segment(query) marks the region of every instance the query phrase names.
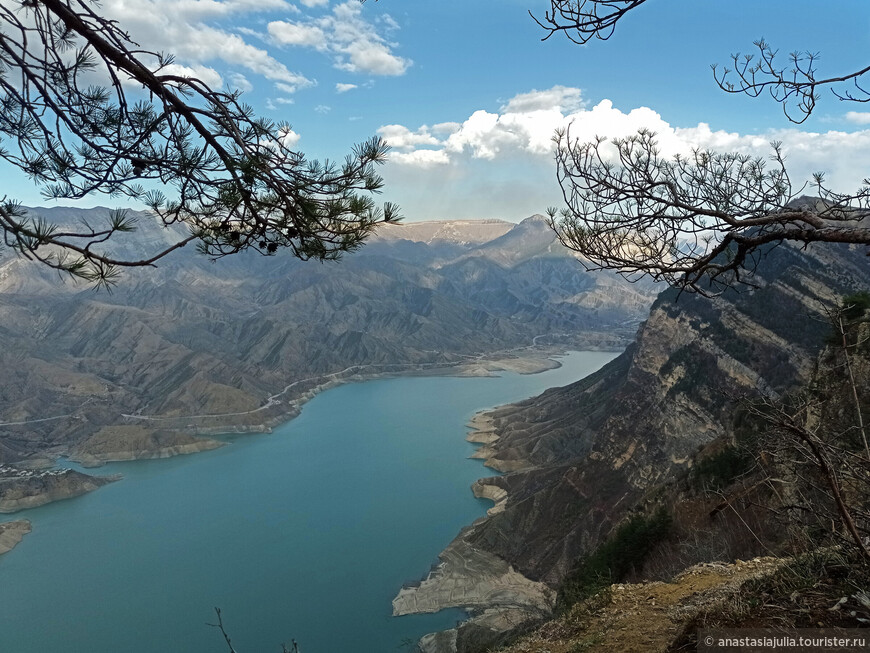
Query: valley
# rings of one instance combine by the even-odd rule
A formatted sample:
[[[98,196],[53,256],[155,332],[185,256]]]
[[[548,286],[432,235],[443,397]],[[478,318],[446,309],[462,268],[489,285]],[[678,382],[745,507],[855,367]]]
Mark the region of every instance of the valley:
[[[217,433],[266,431],[298,414],[300,405],[314,393],[337,383],[422,370],[486,374],[487,360],[504,360],[494,368],[516,365],[514,351],[535,344],[555,347],[615,349],[625,345],[652,298],[651,288],[632,285],[603,274],[586,273],[539,217],[517,224],[495,221],[385,226],[374,242],[336,265],[306,265],[294,259],[246,255],[214,263],[192,252],[179,251],[156,269],[137,271],[110,292],[95,293],[58,280],[51,272],[13,258],[0,262],[0,358],[6,373],[0,383],[0,462],[30,465],[44,464],[62,455],[92,464],[115,459],[171,455],[217,446],[194,438]],[[143,214],[130,242],[118,244],[122,253],[172,236]],[[82,217],[74,209],[52,209],[47,215],[61,223]],[[86,215],[99,220],[100,209]]]
[[[556,244],[544,220],[535,216],[515,225],[498,221],[389,225],[363,250],[332,266],[315,266],[277,257],[241,257],[212,264],[185,253],[104,295],[53,282],[40,270],[25,275],[20,260],[3,263],[2,357],[10,372],[0,383],[5,408],[0,425],[0,508],[10,513],[88,492],[118,479],[117,463],[226,449],[246,433],[278,433],[301,417],[307,402],[361,382],[430,380],[560,373],[558,356],[572,349],[600,359],[592,375],[524,400],[468,416],[470,456],[500,474],[464,482],[489,508],[464,522],[429,573],[392,586],[394,616],[467,611],[469,619],[419,639],[422,653],[470,653],[505,642],[554,613],[578,562],[607,544],[626,522],[664,508],[675,524],[657,563],[672,573],[706,560],[713,546],[723,560],[758,556],[776,545],[776,530],[762,531],[764,547],[749,537],[728,537],[736,522],[726,514],[709,523],[697,515],[711,510],[710,497],[691,488],[692,470],[744,437],[736,406],[746,398],[776,399],[812,380],[830,327],[818,315],[849,293],[870,285],[861,247],[771,248],[751,286],[709,298],[660,289],[585,270],[573,256]],[[109,476],[49,469],[62,457],[89,467],[109,465]],[[4,522],[7,551],[40,523]],[[146,229],[136,238],[159,238]]]

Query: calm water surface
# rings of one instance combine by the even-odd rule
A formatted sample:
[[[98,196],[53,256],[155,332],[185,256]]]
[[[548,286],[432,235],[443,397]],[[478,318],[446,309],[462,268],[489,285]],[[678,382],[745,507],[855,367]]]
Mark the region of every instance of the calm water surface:
[[[239,437],[219,450],[174,459],[110,464],[97,473],[123,473],[124,479],[85,496],[14,515],[32,520],[33,530],[16,550],[0,557],[0,651],[7,653],[44,653],[51,650],[87,653],[215,653],[228,650],[218,631],[205,623],[214,621],[213,606],[219,606],[238,653],[279,653],[281,643],[296,638],[303,653],[387,653],[426,633],[450,627],[464,615],[455,609],[436,614],[391,618],[391,601],[403,583],[423,577],[458,530],[484,513],[490,502],[475,499],[468,488],[476,478],[493,473],[468,458],[474,447],[464,441],[466,421],[480,409],[515,401],[581,378],[616,356],[601,352],[575,352],[561,359],[562,368],[535,375],[506,374],[498,378],[406,377],[345,385],[322,393],[306,404],[301,415],[268,435]]]

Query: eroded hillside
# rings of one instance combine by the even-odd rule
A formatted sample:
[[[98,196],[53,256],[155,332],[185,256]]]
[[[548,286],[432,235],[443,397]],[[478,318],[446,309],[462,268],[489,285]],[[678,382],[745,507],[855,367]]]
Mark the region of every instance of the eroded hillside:
[[[715,510],[715,504],[694,495],[684,479],[697,461],[729,449],[741,428],[740,399],[748,397],[775,398],[808,382],[831,329],[821,309],[838,305],[845,294],[870,288],[870,268],[861,247],[816,247],[805,251],[783,245],[768,251],[754,280],[756,286],[708,298],[667,290],[658,297],[632,346],[602,370],[570,386],[552,389],[535,398],[492,411],[476,420],[469,439],[483,443],[478,455],[505,475],[480,480],[474,491],[498,502],[488,516],[463,531],[451,546],[494,555],[527,578],[559,591],[570,570],[615,534],[628,515],[649,515],[649,506],[666,505],[684,537],[689,538],[682,550],[693,549],[695,558],[663,560],[660,567],[674,571],[717,551],[726,556],[752,555],[755,544],[751,534],[729,535],[736,527],[728,511]],[[498,641],[497,629],[491,628],[493,610],[515,611],[520,602],[511,600],[489,605],[488,623],[473,620],[426,651],[476,650],[462,646],[462,641]],[[763,538],[777,526],[754,525]],[[445,560],[441,573],[452,573],[451,560]],[[460,594],[453,604],[464,605]]]
[[[263,430],[295,414],[299,405],[314,389],[352,378],[420,369],[438,369],[535,343],[608,348],[621,347],[651,302],[650,288],[630,285],[613,276],[588,273],[560,246],[542,219],[531,218],[519,225],[497,221],[390,225],[360,251],[332,264],[304,263],[290,257],[243,255],[212,262],[190,251],[178,251],[154,269],[130,271],[112,292],[99,292],[59,281],[48,269],[9,256],[0,261],[0,321],[0,463],[71,455],[87,462],[186,453],[215,445],[193,436],[215,432]],[[142,213],[137,231],[118,253],[144,251],[172,236]],[[49,209],[54,222],[105,219],[106,210]],[[528,244],[524,250],[513,247],[519,240]]]

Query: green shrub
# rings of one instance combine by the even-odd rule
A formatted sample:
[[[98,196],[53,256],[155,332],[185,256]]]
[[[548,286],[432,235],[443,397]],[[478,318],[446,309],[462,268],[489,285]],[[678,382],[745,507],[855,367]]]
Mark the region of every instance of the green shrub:
[[[560,587],[557,598],[557,611],[562,612],[579,601],[589,597],[612,583],[621,581],[633,571],[639,570],[647,556],[670,532],[672,524],[671,514],[662,506],[652,515],[635,515],[619,526],[613,534],[592,553],[581,558],[576,566],[567,576]]]
[[[697,489],[718,490],[728,486],[738,477],[750,471],[754,464],[754,458],[746,448],[742,447],[729,446],[718,453],[701,460],[694,465],[689,474],[690,484]]]
[[[848,321],[853,321],[862,318],[867,310],[870,309],[870,293],[864,291],[860,291],[843,297],[842,305],[844,309],[843,316]]]

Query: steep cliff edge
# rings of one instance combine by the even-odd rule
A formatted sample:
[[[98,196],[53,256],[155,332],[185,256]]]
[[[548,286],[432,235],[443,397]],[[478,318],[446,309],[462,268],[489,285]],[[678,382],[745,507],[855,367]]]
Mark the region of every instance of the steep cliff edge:
[[[870,271],[864,251],[856,247],[818,247],[805,251],[784,245],[767,251],[754,280],[757,287],[728,292],[712,299],[665,290],[655,302],[633,345],[602,370],[568,387],[552,389],[535,398],[492,411],[475,421],[482,432],[469,438],[483,443],[478,456],[507,475],[483,479],[474,485],[475,494],[498,499],[498,508],[458,536],[466,546],[496,555],[531,580],[556,588],[578,559],[601,543],[624,517],[692,466],[696,456],[712,443],[729,441],[735,434],[735,404],[742,396],[776,396],[807,381],[830,326],[819,316],[822,306],[837,305],[844,294],[870,288]],[[462,627],[455,638],[462,651]]]

